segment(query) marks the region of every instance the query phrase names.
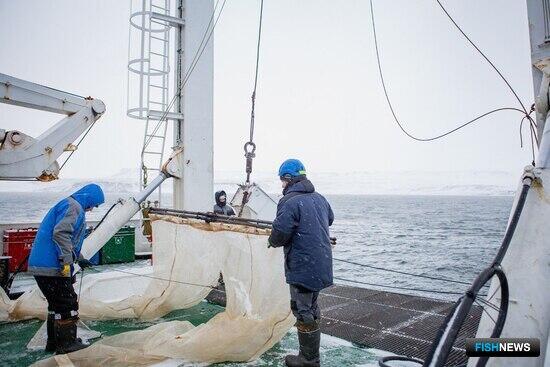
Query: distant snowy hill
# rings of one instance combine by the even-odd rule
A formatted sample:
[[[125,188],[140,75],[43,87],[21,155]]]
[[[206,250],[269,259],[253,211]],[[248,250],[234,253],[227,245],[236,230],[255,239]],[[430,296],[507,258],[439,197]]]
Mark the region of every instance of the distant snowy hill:
[[[325,172],[313,173],[309,176],[319,192],[326,194],[341,195],[440,195],[513,195],[521,173],[483,171],[477,172],[409,172],[358,172],[336,173]],[[54,192],[73,192],[86,183],[95,182],[102,186],[107,193],[130,193],[139,191],[139,173],[137,169],[124,169],[112,177],[92,179],[61,179],[50,183],[28,182],[16,182],[0,181],[0,193],[13,192],[45,191]],[[235,171],[216,171],[215,176],[215,190],[224,189],[230,194],[236,190],[238,184],[244,180],[244,173]],[[271,172],[258,172],[253,174],[253,180],[263,188],[267,193],[279,194],[281,190],[281,184],[277,177]],[[171,192],[171,183],[167,182],[163,185],[165,192]]]

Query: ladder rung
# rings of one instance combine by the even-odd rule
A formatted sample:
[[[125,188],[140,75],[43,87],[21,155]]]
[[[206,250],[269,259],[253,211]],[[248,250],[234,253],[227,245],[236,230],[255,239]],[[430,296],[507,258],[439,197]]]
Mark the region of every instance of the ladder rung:
[[[151,36],[151,38],[162,41],[166,43],[168,42],[168,40],[161,38],[153,36]]]
[[[150,67],[149,69],[155,71],[164,73],[168,73],[168,71],[160,69],[158,69]]]
[[[148,154],[161,155],[164,153],[158,152],[144,151],[143,153]]]
[[[161,57],[168,58],[168,57],[169,56],[165,55],[151,51],[150,50],[150,54],[156,55]]]
[[[156,168],[150,168],[146,167],[145,166],[146,170],[151,171],[160,171],[160,169]]]
[[[153,84],[150,84],[151,87],[155,87],[161,89],[169,89],[166,87]]]
[[[167,9],[157,5],[151,4],[151,8],[152,7],[166,11]]]
[[[167,104],[163,102],[149,101],[148,102],[153,104],[165,106]]]
[[[160,138],[164,139],[165,137],[166,136],[157,135],[153,135],[147,134],[146,137],[156,138]]]

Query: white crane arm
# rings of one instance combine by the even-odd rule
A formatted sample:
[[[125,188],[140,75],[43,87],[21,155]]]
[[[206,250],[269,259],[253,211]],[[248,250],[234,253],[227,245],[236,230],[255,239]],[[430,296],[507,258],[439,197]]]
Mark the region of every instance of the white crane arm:
[[[73,142],[105,112],[105,105],[101,100],[79,96],[19,79],[0,73],[0,102],[13,105],[67,115],[67,116],[35,139],[17,130],[10,131],[0,130],[0,180],[23,180],[34,179],[49,181],[57,178],[59,173],[59,166],[56,160],[63,152],[74,150]]]
[[[139,193],[133,197],[122,199],[113,207],[89,236],[84,241],[81,249],[81,253],[85,258],[89,259],[101,249],[117,231],[125,225],[141,208],[140,204],[157,188],[168,178],[181,179],[182,175],[181,169],[182,149],[179,148],[174,151],[169,159],[163,165],[161,173],[145,188]],[[75,273],[79,271],[79,267],[75,265]]]

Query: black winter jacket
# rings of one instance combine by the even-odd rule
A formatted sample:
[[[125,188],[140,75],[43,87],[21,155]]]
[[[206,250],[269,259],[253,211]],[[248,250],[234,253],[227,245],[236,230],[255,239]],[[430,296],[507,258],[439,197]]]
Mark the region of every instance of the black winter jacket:
[[[284,246],[285,260],[285,271],[287,284],[298,285],[312,291],[319,291],[333,284],[332,251],[329,234],[329,226],[333,225],[334,215],[328,202],[323,196],[316,192],[312,183],[305,178],[291,183],[284,191],[284,195],[279,202],[277,209],[277,214],[269,240],[270,246],[276,247]]]

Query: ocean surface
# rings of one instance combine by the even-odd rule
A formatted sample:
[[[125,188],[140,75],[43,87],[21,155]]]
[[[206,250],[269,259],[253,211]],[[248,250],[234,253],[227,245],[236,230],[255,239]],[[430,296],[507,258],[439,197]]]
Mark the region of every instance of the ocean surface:
[[[335,259],[341,259],[387,269],[391,269],[410,273],[468,281],[472,280],[492,259],[503,236],[513,200],[513,196],[470,196],[366,195],[327,195],[335,213],[336,220],[332,228],[332,235],[338,237],[333,255]],[[367,283],[404,288],[412,288],[430,291],[464,291],[466,285],[415,277],[334,261],[334,273],[336,277]],[[22,192],[16,193],[0,192],[0,223],[29,222],[39,222],[46,213],[65,194],[54,192]],[[458,296],[414,290],[390,289],[374,285],[347,283],[341,279],[335,281],[341,283],[437,298],[454,299]],[[99,219],[116,199],[129,195],[123,193],[107,195],[107,204],[89,214],[88,219]]]

